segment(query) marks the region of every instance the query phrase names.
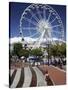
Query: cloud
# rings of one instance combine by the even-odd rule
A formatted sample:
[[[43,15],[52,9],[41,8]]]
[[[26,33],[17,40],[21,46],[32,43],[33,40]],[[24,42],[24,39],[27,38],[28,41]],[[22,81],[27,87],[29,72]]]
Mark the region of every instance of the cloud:
[[[20,37],[12,37],[14,38],[10,38],[10,44],[16,43],[17,42],[21,42],[22,38]],[[36,41],[36,39],[28,37],[24,37],[26,43],[27,41],[28,43]]]
[[[10,38],[10,44],[12,44],[17,42],[21,42],[21,39],[23,38],[19,37],[12,37],[14,38]],[[30,43],[32,43],[38,39],[39,38],[35,38],[25,37],[24,36],[25,42]],[[49,40],[57,41],[64,42],[66,42],[61,39],[55,38],[50,39],[49,37]],[[42,42],[46,42],[46,39],[45,39],[43,40],[42,41]]]
[[[21,37],[12,37],[14,38],[10,38],[10,44],[16,43],[17,42],[21,42]]]

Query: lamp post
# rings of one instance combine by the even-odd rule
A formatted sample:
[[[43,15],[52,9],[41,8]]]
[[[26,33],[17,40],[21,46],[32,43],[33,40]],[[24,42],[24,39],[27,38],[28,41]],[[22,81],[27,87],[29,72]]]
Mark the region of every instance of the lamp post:
[[[47,49],[48,57],[48,67],[49,65],[49,50],[50,44],[48,40],[47,45],[47,47],[48,51]]]
[[[49,42],[48,44],[48,67],[49,65]]]

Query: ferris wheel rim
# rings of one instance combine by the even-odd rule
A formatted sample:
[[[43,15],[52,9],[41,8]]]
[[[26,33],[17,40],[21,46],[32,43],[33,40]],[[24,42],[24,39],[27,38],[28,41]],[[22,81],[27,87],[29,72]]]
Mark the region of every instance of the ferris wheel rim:
[[[57,14],[56,10],[54,10],[51,6],[47,5],[43,5],[46,7],[46,6],[53,10],[56,14],[60,20],[62,25],[62,29],[61,32],[62,30],[64,35],[64,29],[62,20],[58,13]],[[20,28],[21,30],[21,26],[22,22],[21,21],[24,14],[27,9],[28,9],[33,5],[38,5],[39,7],[39,4],[32,4],[28,6],[24,11],[21,16],[20,23]],[[63,37],[64,37],[64,36],[63,35]]]

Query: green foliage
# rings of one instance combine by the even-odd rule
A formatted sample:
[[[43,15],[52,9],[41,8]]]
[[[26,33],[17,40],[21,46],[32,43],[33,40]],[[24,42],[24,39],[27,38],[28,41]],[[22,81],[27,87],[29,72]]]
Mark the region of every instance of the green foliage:
[[[13,48],[13,53],[19,57],[20,57],[20,53],[19,55],[21,48],[22,50],[22,43],[14,43]]]
[[[22,43],[14,43],[13,48],[12,54],[11,52],[10,55],[10,59],[12,55],[17,55],[18,57],[25,56],[26,58],[30,55],[29,54],[31,55],[38,56],[40,56],[38,57],[43,56],[43,52],[41,48],[31,49],[33,50],[29,49],[31,50],[23,49],[22,47]],[[51,58],[51,56],[55,56],[54,57],[58,56],[63,57],[64,56],[65,58],[66,54],[66,44],[64,42],[63,44],[59,45],[61,44],[51,45],[50,45],[46,48],[44,49],[48,51],[47,52],[49,53],[49,58]]]
[[[49,49],[49,57],[54,56],[54,57],[59,56],[66,56],[66,44],[64,43],[60,44],[52,45],[49,45],[49,48],[47,48],[46,47],[47,53]]]
[[[57,57],[58,49],[58,45],[51,45],[50,52],[51,55],[55,57],[56,55]]]
[[[31,55],[38,56],[42,56],[43,54],[42,50],[39,48],[35,48],[37,49],[32,49],[30,53]]]
[[[27,58],[29,55],[29,50],[23,49],[22,48],[19,52],[19,57],[23,56]]]
[[[66,44],[64,43],[58,46],[58,56],[62,56],[61,57],[65,56],[66,58]]]
[[[29,55],[29,50],[23,49],[22,47],[22,43],[14,43],[13,48],[12,56],[13,55],[17,55],[20,59],[21,56],[25,56],[27,58]]]

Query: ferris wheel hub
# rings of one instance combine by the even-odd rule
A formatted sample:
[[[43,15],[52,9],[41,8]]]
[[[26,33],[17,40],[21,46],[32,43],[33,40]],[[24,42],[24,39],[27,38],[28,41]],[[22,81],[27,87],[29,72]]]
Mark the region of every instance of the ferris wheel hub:
[[[38,24],[38,28],[41,33],[45,30],[46,31],[47,30],[51,31],[51,27],[52,28],[49,22],[45,20],[40,20]]]

